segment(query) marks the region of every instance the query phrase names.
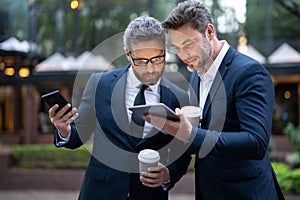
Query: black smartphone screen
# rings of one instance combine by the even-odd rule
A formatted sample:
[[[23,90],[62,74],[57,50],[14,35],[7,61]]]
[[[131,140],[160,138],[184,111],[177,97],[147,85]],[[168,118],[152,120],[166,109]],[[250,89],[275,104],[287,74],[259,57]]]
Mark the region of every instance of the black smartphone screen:
[[[59,106],[57,110],[55,111],[57,112],[63,108],[63,107],[69,103],[60,93],[59,90],[55,90],[55,91],[48,93],[42,96],[41,99],[47,103],[50,107],[55,106],[53,105],[58,104]],[[73,109],[71,108],[67,110],[65,114],[71,111]]]

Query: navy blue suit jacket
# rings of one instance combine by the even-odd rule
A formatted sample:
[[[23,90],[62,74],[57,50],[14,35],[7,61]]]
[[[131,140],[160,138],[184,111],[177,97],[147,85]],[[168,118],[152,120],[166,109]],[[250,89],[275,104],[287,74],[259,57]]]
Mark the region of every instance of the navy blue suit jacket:
[[[130,199],[144,199],[142,200],[153,199],[164,200],[168,199],[168,192],[161,187],[151,188],[143,186],[139,180],[138,167],[137,155],[140,150],[148,148],[154,149],[159,151],[161,158],[160,162],[166,165],[179,158],[184,151],[184,147],[180,142],[169,135],[160,132],[154,128],[150,131],[149,136],[137,142],[130,132],[129,121],[125,104],[125,90],[127,73],[129,66],[123,68],[108,72],[92,74],[87,84],[83,94],[82,100],[78,108],[79,118],[71,125],[72,129],[69,141],[62,146],[73,149],[79,147],[89,139],[93,132],[93,151],[82,186],[79,199],[90,200],[112,199],[125,200],[128,193],[130,193]],[[162,77],[160,85],[161,101],[174,110],[177,107],[181,107],[189,104],[188,94],[181,89]],[[186,167],[175,166],[170,166],[169,170],[175,175],[172,179],[169,189],[186,173]],[[56,132],[54,140],[59,141],[59,138]],[[183,158],[184,162],[188,165],[189,159]],[[181,151],[180,146],[183,148]]]
[[[220,200],[247,199],[275,200],[284,198],[279,187],[267,153],[271,131],[272,116],[273,112],[274,90],[273,84],[269,74],[265,68],[256,61],[234,50],[231,46],[220,66],[216,77],[210,91],[203,110],[203,116],[201,128],[193,128],[192,135],[193,140],[190,147],[190,151],[196,154],[195,172],[196,174],[196,199],[202,199],[209,200],[216,199]],[[197,72],[193,72],[190,82],[196,94],[199,94],[199,79]]]

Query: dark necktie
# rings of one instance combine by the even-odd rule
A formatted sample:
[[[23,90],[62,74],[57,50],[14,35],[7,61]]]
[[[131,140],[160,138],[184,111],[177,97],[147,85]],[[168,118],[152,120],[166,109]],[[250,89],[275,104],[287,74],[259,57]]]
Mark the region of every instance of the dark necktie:
[[[133,136],[137,137],[138,139],[142,138],[144,126],[145,122],[144,119],[140,118],[140,117],[133,113],[131,118],[131,122],[130,127],[133,132]],[[144,91],[149,87],[146,85],[142,85],[141,84],[140,89],[135,99],[134,104],[135,105],[142,105],[146,104],[144,93]]]

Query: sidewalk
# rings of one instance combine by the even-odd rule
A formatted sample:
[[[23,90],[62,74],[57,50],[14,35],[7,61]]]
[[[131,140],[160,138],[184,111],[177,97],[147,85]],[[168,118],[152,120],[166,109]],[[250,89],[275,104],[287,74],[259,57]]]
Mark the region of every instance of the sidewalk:
[[[55,200],[59,199],[70,200],[77,200],[84,173],[84,170],[67,170],[69,171],[61,170],[50,171],[44,170],[41,171],[37,170],[19,170],[1,171],[0,169],[0,200]],[[180,180],[170,192],[169,200],[194,200],[194,172],[189,172]]]
[[[79,192],[80,191],[70,191],[50,190],[9,190],[1,191],[0,189],[0,199],[7,200],[55,200],[59,199],[68,200],[77,200]],[[171,194],[169,200],[194,200],[194,195],[184,194]]]
[[[0,190],[0,199],[7,200],[55,200],[59,199],[68,200],[77,200],[79,192],[80,191],[74,191],[54,190]],[[194,194],[182,194],[174,193],[170,192],[169,200],[194,200]],[[300,200],[299,196],[288,196],[287,195],[286,200]]]
[[[7,171],[5,172],[0,170],[0,200],[55,200],[59,199],[68,200],[77,200],[84,170],[78,171],[48,171],[50,172],[42,171],[43,172],[35,171],[27,172],[13,171]],[[175,186],[170,192],[170,196],[169,200],[194,200],[194,172],[188,172]],[[300,196],[294,196],[286,196],[286,200],[300,200]],[[69,184],[73,183],[73,185]]]

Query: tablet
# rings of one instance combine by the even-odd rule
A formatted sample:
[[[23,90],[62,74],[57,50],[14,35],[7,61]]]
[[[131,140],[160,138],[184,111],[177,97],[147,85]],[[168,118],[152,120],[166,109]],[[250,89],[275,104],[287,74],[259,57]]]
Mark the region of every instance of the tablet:
[[[135,113],[142,118],[143,118],[143,115],[148,114],[155,115],[166,118],[173,121],[179,121],[179,118],[174,111],[169,108],[169,107],[162,103],[157,103],[159,104],[140,105],[131,107],[128,109]]]

